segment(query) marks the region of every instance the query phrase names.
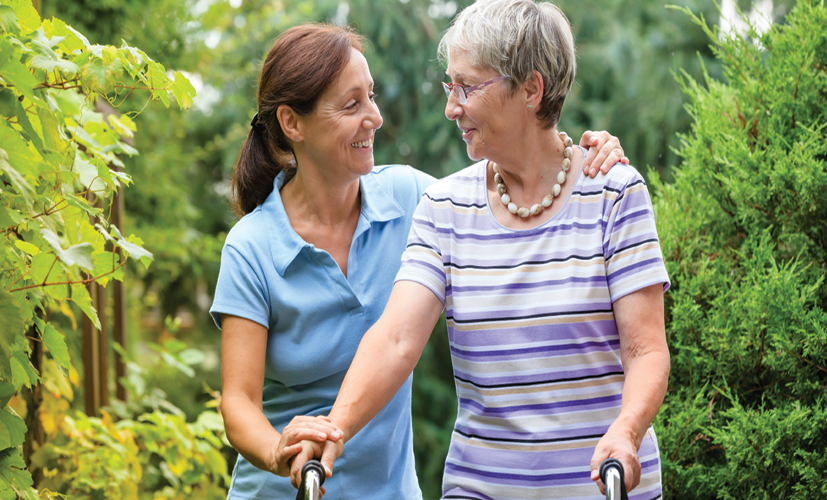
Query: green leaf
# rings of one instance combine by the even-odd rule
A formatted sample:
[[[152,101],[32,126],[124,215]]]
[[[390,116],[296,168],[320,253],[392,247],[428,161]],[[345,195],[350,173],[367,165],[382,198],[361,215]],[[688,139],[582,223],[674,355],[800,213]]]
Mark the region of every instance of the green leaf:
[[[6,153],[8,162],[13,166],[12,168],[22,174],[36,178],[40,173],[40,164],[42,157],[39,153],[31,149],[28,144],[17,130],[13,129],[5,120],[0,120],[0,145]]]
[[[12,381],[17,388],[24,386],[30,387],[38,383],[39,377],[37,372],[32,365],[29,359],[26,351],[16,350],[13,354],[10,360],[12,375]]]
[[[68,53],[72,53],[77,50],[81,50],[90,45],[87,39],[59,19],[53,18],[52,20],[43,20],[43,28],[45,35],[50,37],[57,36],[63,37],[57,48]]]
[[[116,82],[116,77],[122,70],[122,65],[119,59],[114,59],[106,64],[101,58],[96,57],[89,60],[86,64],[82,66],[80,71],[82,88],[85,94],[96,93],[106,94],[113,89]]]
[[[53,111],[42,108],[38,108],[38,116],[41,123],[42,134],[44,145],[48,148],[63,153],[68,146],[66,138],[62,132],[61,123],[63,119],[59,110]]]
[[[40,253],[40,249],[36,246],[28,242],[21,240],[15,240],[14,245],[15,247],[29,255],[34,256],[38,255]]]
[[[27,469],[19,448],[8,448],[0,453],[0,494],[4,494],[10,490],[13,494],[17,491],[27,491],[33,484],[31,475]],[[16,493],[12,496],[6,498],[17,498]]]
[[[0,27],[6,32],[14,32],[19,30],[19,25],[16,14],[12,8],[6,5],[0,5]]]
[[[4,4],[11,6],[14,10],[17,16],[23,34],[28,34],[38,29],[41,25],[41,19],[37,11],[30,0],[4,0]]]
[[[0,171],[5,172],[12,184],[23,197],[30,210],[32,207],[32,195],[34,191],[28,183],[17,170],[11,167],[9,163],[9,157],[5,150],[0,149]]]
[[[45,282],[48,277],[47,274],[54,270],[54,265],[56,257],[49,253],[42,252],[33,257],[31,265],[29,269],[29,275],[28,277],[33,284],[40,284]]]
[[[148,268],[149,264],[154,259],[153,254],[140,246],[123,238],[114,226],[113,227],[118,236],[117,245],[123,249],[130,257],[138,259]],[[134,236],[130,236],[130,240],[134,238]]]
[[[96,254],[94,258],[95,262],[95,275],[98,276],[108,273],[112,273],[106,276],[107,279],[115,279],[119,281],[123,281],[123,267],[118,268],[117,269],[120,263],[116,260],[113,265],[113,254],[109,252]],[[113,268],[117,268],[114,272],[113,273]]]
[[[0,408],[4,408],[8,402],[14,395],[16,392],[15,387],[9,382],[0,380]]]
[[[34,129],[29,118],[28,114],[19,100],[10,89],[0,89],[0,112],[3,116],[10,117],[16,117],[18,124],[23,130],[24,137],[31,141],[38,150],[43,148],[43,144],[39,134]]]
[[[46,323],[44,329],[42,338],[45,345],[58,365],[68,371],[71,367],[70,359],[64,336],[55,328],[50,323]]]
[[[180,72],[176,71],[174,74],[174,81],[172,85],[172,92],[181,109],[189,109],[193,102],[193,98],[196,94],[196,91],[188,79]]]
[[[94,270],[94,262],[91,256],[94,249],[90,243],[85,242],[70,247],[65,250],[62,247],[58,236],[50,230],[46,229],[41,229],[41,233],[44,238],[52,247],[60,260],[70,266],[78,265],[82,268],[90,271]]]
[[[26,425],[20,417],[9,412],[4,409],[0,409],[0,451],[9,448],[18,446],[25,441]]]
[[[3,38],[0,41],[0,77],[7,83],[15,87],[20,93],[34,102],[36,99],[33,92],[34,87],[38,85],[37,81],[30,71],[18,59],[13,46],[7,39]]]
[[[100,322],[95,309],[92,305],[92,300],[85,286],[80,284],[72,285],[72,295],[71,300],[77,304],[84,313],[95,325],[99,330],[101,327]]]
[[[19,308],[13,298],[11,294],[3,289],[0,289],[0,322],[3,326],[3,335],[0,335],[0,378],[9,379],[11,375],[11,371],[9,359],[12,353],[12,339],[16,336],[23,336],[25,329],[24,322]]]
[[[36,55],[31,60],[31,66],[35,68],[42,69],[48,72],[56,70],[60,71],[65,78],[74,78],[81,69],[73,62],[62,59],[51,59],[42,55]]]

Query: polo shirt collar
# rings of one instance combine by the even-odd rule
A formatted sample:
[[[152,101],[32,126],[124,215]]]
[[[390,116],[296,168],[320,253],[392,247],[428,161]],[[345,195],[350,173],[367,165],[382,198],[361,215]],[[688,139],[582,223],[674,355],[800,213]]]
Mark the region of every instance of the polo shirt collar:
[[[283,276],[286,270],[305,247],[312,248],[310,244],[304,241],[293,229],[284,207],[280,193],[280,189],[284,185],[285,171],[281,171],[275,178],[273,190],[261,207],[267,221],[272,259],[278,273]],[[353,238],[358,237],[372,222],[384,222],[404,216],[404,211],[398,203],[376,179],[375,175],[369,174],[360,178],[360,187],[362,202],[360,220]]]

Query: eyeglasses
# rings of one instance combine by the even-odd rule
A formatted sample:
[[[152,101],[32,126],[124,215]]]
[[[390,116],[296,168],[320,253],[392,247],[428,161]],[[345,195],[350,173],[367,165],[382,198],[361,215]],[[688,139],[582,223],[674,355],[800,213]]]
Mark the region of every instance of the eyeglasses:
[[[490,85],[508,77],[506,76],[500,76],[500,77],[475,85],[470,87],[466,87],[460,84],[452,83],[442,83],[447,97],[449,98],[452,91],[454,92],[459,103],[463,105],[467,103],[468,97],[471,93],[484,87]]]

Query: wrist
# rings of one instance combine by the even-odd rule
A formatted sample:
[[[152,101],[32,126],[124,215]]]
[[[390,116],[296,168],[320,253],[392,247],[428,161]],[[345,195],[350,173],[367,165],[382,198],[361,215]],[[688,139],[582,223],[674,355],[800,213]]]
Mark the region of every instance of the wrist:
[[[611,424],[607,433],[610,432],[621,436],[625,438],[630,442],[634,444],[636,449],[639,448],[649,424],[643,425],[639,419],[629,415],[622,414]]]

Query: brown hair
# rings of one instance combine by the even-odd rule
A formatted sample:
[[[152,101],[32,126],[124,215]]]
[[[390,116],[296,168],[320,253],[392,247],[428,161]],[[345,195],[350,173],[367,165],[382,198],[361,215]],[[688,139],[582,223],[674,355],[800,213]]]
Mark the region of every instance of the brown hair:
[[[239,217],[251,212],[267,198],[274,188],[274,179],[283,170],[294,167],[293,162],[295,158],[289,138],[284,135],[275,113],[281,105],[287,105],[299,115],[305,116],[313,112],[320,97],[335,80],[350,60],[351,47],[363,52],[363,37],[350,29],[328,24],[303,24],[289,29],[280,35],[267,55],[262,66],[257,93],[257,103],[258,115],[239,154],[234,170],[232,184],[234,210]]]

